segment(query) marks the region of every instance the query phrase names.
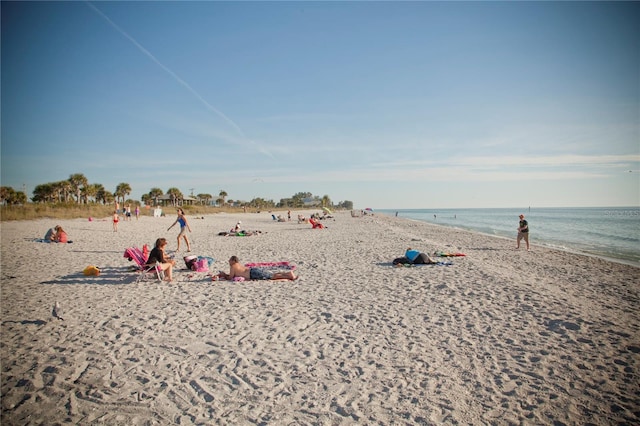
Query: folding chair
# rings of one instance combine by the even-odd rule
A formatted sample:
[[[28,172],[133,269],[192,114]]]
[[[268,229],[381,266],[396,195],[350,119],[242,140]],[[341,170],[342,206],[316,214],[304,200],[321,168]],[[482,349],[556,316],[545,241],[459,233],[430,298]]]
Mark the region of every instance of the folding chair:
[[[164,281],[164,272],[159,262],[153,264],[147,265],[146,262],[147,259],[143,252],[137,247],[130,247],[125,250],[123,258],[124,257],[136,263],[136,271],[139,274],[136,283],[145,280],[151,276],[153,276],[160,281]]]

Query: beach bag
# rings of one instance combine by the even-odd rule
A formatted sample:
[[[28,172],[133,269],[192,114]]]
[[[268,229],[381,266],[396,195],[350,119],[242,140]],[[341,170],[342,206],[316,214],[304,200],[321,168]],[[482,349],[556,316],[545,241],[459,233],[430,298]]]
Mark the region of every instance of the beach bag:
[[[191,270],[196,270],[195,265],[195,264],[198,260],[198,256],[192,255],[188,256],[185,256],[184,259],[186,267]]]
[[[194,263],[194,270],[197,272],[208,272],[209,270],[209,263],[207,259],[203,257],[204,258],[198,258]]]
[[[83,270],[83,274],[86,276],[99,276],[100,274],[100,269],[97,267],[93,265],[89,265]]]

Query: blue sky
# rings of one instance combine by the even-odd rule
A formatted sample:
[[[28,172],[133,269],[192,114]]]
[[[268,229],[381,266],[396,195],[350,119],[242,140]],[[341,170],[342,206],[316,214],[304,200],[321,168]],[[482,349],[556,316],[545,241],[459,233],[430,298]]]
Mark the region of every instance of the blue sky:
[[[113,191],[120,182],[130,183],[135,200],[154,187],[215,195],[226,190],[230,199],[249,201],[256,196],[277,201],[303,191],[335,201],[352,200],[357,208],[446,208],[556,206],[640,206],[640,13],[639,2],[2,2],[1,184],[21,191],[24,184],[30,197],[35,185],[62,180],[77,172]]]

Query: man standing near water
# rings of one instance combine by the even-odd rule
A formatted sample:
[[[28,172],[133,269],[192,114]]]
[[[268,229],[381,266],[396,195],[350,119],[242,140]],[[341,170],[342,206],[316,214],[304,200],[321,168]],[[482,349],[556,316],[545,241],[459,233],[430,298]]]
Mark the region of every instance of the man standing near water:
[[[526,243],[527,251],[530,251],[529,240],[529,232],[528,223],[525,219],[525,217],[522,213],[519,217],[520,218],[517,237],[517,245],[516,249],[519,249],[521,240],[524,239]]]

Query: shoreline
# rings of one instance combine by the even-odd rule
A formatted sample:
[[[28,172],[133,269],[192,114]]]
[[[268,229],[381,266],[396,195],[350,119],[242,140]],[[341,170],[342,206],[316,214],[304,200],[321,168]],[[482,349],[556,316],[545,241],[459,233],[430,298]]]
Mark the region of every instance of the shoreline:
[[[531,244],[532,252],[514,250],[506,240],[469,231],[447,228],[429,223],[380,215],[352,218],[348,212],[338,212],[319,229],[295,222],[276,222],[266,213],[217,214],[198,219],[189,216],[193,254],[214,257],[211,271],[228,270],[227,258],[235,254],[244,262],[289,261],[296,265],[297,281],[214,282],[204,273],[174,270],[174,284],[151,281],[136,283],[123,249],[166,237],[173,252],[178,231],[165,232],[175,216],[120,223],[119,233],[112,232],[110,221],[60,220],[73,244],[36,243],[56,220],[1,223],[2,254],[1,265],[2,418],[7,424],[100,423],[111,424],[284,424],[387,424],[406,422],[415,424],[588,423],[608,425],[640,422],[640,356],[640,268]],[[431,253],[436,250],[463,251],[467,257],[451,258],[452,266],[391,267],[391,261],[408,247]],[[229,230],[239,219],[246,230],[261,230],[260,236],[224,237],[216,233]],[[91,263],[103,268],[100,277],[84,277],[81,270]],[[54,320],[50,311],[55,300],[63,307],[64,321]],[[187,252],[177,253],[179,268]]]
[[[555,246],[542,242],[536,242],[535,245],[532,241],[530,246],[534,246],[542,247],[549,250],[556,250],[562,252],[589,257],[595,258],[615,263],[619,263],[625,265],[640,268],[640,263],[633,260],[613,257],[602,254],[592,253],[576,249]],[[478,234],[490,238],[494,238],[512,242],[515,239],[504,236],[491,234],[475,230],[459,227],[435,223],[426,222],[419,219],[414,219],[405,217],[401,219],[423,223],[427,223],[433,226],[438,226],[443,228],[454,229]]]
[[[620,254],[613,254],[609,252],[603,247],[591,249],[579,247],[579,242],[560,244],[554,241],[550,241],[543,238],[535,238],[536,245],[547,248],[569,253],[580,254],[590,257],[594,257],[631,266],[640,267],[640,252],[636,253],[632,252]],[[413,220],[447,228],[465,230],[465,231],[474,232],[490,237],[500,238],[508,240],[515,240],[515,236],[504,235],[504,231],[500,229],[494,229],[494,233],[487,232],[470,227],[463,226],[451,223],[442,223],[436,222],[426,219],[414,218],[406,216],[402,216],[403,219]],[[509,211],[514,209],[504,208],[506,209],[457,209],[460,212],[467,212],[473,210],[486,210],[488,211],[501,210]],[[384,209],[380,213],[388,217],[394,217],[390,210]],[[418,212],[422,212],[430,209],[413,209]],[[448,209],[448,212],[456,211],[456,209]],[[589,210],[593,208],[582,208]],[[405,215],[409,210],[404,211]],[[554,210],[558,208],[550,208]],[[573,244],[578,246],[571,246]]]

